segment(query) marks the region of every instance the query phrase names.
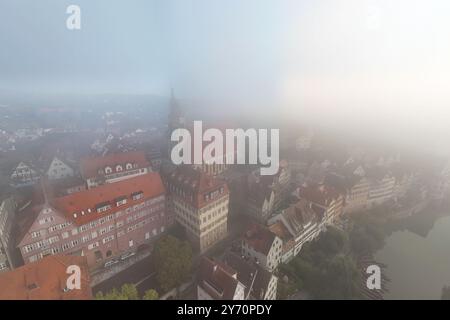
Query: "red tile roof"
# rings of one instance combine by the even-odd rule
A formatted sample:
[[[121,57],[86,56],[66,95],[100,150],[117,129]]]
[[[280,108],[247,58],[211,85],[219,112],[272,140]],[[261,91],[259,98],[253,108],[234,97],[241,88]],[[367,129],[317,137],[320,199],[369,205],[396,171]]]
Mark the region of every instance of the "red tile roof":
[[[263,254],[266,255],[268,254],[276,237],[276,235],[267,228],[261,225],[254,223],[250,227],[243,235],[243,239],[247,244],[249,246],[254,250]]]
[[[76,256],[55,255],[46,257],[36,262],[28,264],[11,271],[0,274],[0,300],[85,300],[92,299],[92,295],[86,257]],[[66,290],[66,282],[70,274],[66,273],[69,265],[76,265],[80,267],[81,271],[81,289]]]
[[[200,170],[196,170],[187,165],[179,166],[174,170],[165,174],[165,180],[169,187],[173,186],[184,191],[184,196],[179,195],[175,192],[172,192],[173,195],[182,197],[184,201],[191,203],[194,207],[199,208],[203,207],[209,203],[209,201],[214,201],[228,194],[229,192],[226,182],[220,179],[211,176],[205,173]],[[219,191],[218,195],[211,197],[211,193],[217,192],[215,191]]]
[[[307,186],[303,186],[299,188],[298,193],[300,197],[317,204],[322,206],[327,207],[333,199],[337,199],[341,194],[334,188],[329,186],[323,185],[311,185]]]
[[[157,197],[165,193],[165,189],[159,174],[155,172],[109,184],[105,184],[95,188],[71,194],[63,197],[57,198],[53,201],[55,208],[65,215],[70,220],[78,225],[82,225],[133,205],[139,204],[148,199]],[[110,209],[99,213],[97,211],[97,206],[107,203],[111,205]],[[142,192],[143,196],[137,200],[132,200],[132,194],[136,192]],[[117,199],[127,198],[127,203],[118,207],[116,205]]]
[[[150,167],[150,164],[147,160],[144,152],[138,151],[133,152],[129,152],[112,154],[104,156],[92,157],[85,158],[81,160],[80,167],[81,173],[83,178],[86,179],[94,177],[99,176],[98,171],[103,169],[108,166],[112,168],[115,173],[115,166],[120,164],[124,166],[128,163],[135,164],[139,167],[136,168],[143,168]]]
[[[220,300],[232,300],[236,291],[236,288],[239,282],[237,278],[236,272],[229,267],[205,257],[204,256],[200,262],[199,275],[199,286],[210,295],[213,299]]]

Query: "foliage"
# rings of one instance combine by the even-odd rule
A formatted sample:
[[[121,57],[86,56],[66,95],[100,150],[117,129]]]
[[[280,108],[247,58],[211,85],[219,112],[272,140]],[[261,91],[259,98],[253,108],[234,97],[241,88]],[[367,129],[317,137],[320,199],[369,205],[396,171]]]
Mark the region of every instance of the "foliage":
[[[354,258],[349,252],[349,240],[345,232],[333,227],[329,227],[327,232],[323,233],[316,241],[304,245],[299,256],[293,259],[288,265],[282,266],[281,272],[289,277],[299,291],[304,289],[308,292],[316,299],[347,299],[360,298],[359,293],[359,286],[361,282],[361,274],[357,267]]]
[[[159,299],[159,295],[157,291],[153,289],[152,289],[145,291],[143,298],[141,299],[146,300],[157,300]]]
[[[155,246],[152,256],[152,260],[154,264],[156,272],[156,278],[162,290],[167,291],[182,284],[186,279],[190,273],[192,265],[192,249],[189,243],[185,241],[181,241],[177,238],[170,235],[167,235],[158,240]]]
[[[138,300],[139,298],[137,289],[135,285],[131,284],[123,284],[120,291],[115,288],[104,295],[101,291],[96,294],[95,298],[98,300]]]
[[[353,219],[354,224],[352,229],[350,233],[350,238],[351,248],[354,253],[358,255],[369,254],[373,254],[384,246],[384,240],[386,235],[384,231],[380,222],[372,216],[364,215]]]

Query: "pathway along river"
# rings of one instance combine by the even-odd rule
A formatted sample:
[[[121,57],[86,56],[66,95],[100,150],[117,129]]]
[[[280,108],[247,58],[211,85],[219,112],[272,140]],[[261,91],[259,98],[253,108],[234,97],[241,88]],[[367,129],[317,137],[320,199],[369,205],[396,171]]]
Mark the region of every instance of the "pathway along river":
[[[431,218],[427,222],[408,221],[408,229],[401,231],[397,231],[392,234],[386,239],[386,243],[383,249],[376,253],[375,260],[388,266],[384,271],[391,281],[388,285],[389,292],[384,295],[384,299],[441,299],[441,291],[444,285],[450,285],[450,216],[442,216],[438,218]]]

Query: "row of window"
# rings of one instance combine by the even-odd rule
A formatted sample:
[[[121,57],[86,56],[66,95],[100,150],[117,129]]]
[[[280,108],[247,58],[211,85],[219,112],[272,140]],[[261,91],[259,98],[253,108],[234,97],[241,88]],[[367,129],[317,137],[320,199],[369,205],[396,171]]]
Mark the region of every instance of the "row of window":
[[[105,203],[98,204],[96,207],[96,212],[99,213],[105,212],[111,209],[113,205],[109,202],[105,202]],[[139,192],[133,192],[131,195],[132,200],[136,201],[142,199],[144,195],[142,191],[137,191]],[[115,205],[118,207],[127,203],[127,198],[126,196],[116,199]],[[92,211],[89,207],[86,211],[81,211],[81,213],[73,213],[73,217],[76,218],[81,214],[81,216],[83,216],[87,213],[92,213]]]
[[[126,170],[130,170],[134,168],[137,168],[138,166],[137,164],[127,163],[124,166],[120,164],[115,166],[115,170],[116,172],[120,172],[123,171],[124,167],[125,167]],[[112,171],[112,167],[108,167],[110,166],[104,168],[104,173],[107,174],[111,174],[113,170]],[[98,172],[101,173],[101,170]]]

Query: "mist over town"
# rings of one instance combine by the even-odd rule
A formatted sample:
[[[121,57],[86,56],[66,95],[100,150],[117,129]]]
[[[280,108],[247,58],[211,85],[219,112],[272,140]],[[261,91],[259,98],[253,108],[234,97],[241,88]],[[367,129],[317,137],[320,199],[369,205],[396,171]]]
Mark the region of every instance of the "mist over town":
[[[226,304],[223,314],[271,315],[272,300],[371,300],[450,299],[450,259],[448,252],[450,221],[450,120],[448,18],[450,4],[442,0],[255,1],[157,0],[145,1],[67,0],[3,1],[0,8],[0,300],[180,300],[247,301],[238,309]],[[185,303],[176,314],[209,317],[218,311]]]

